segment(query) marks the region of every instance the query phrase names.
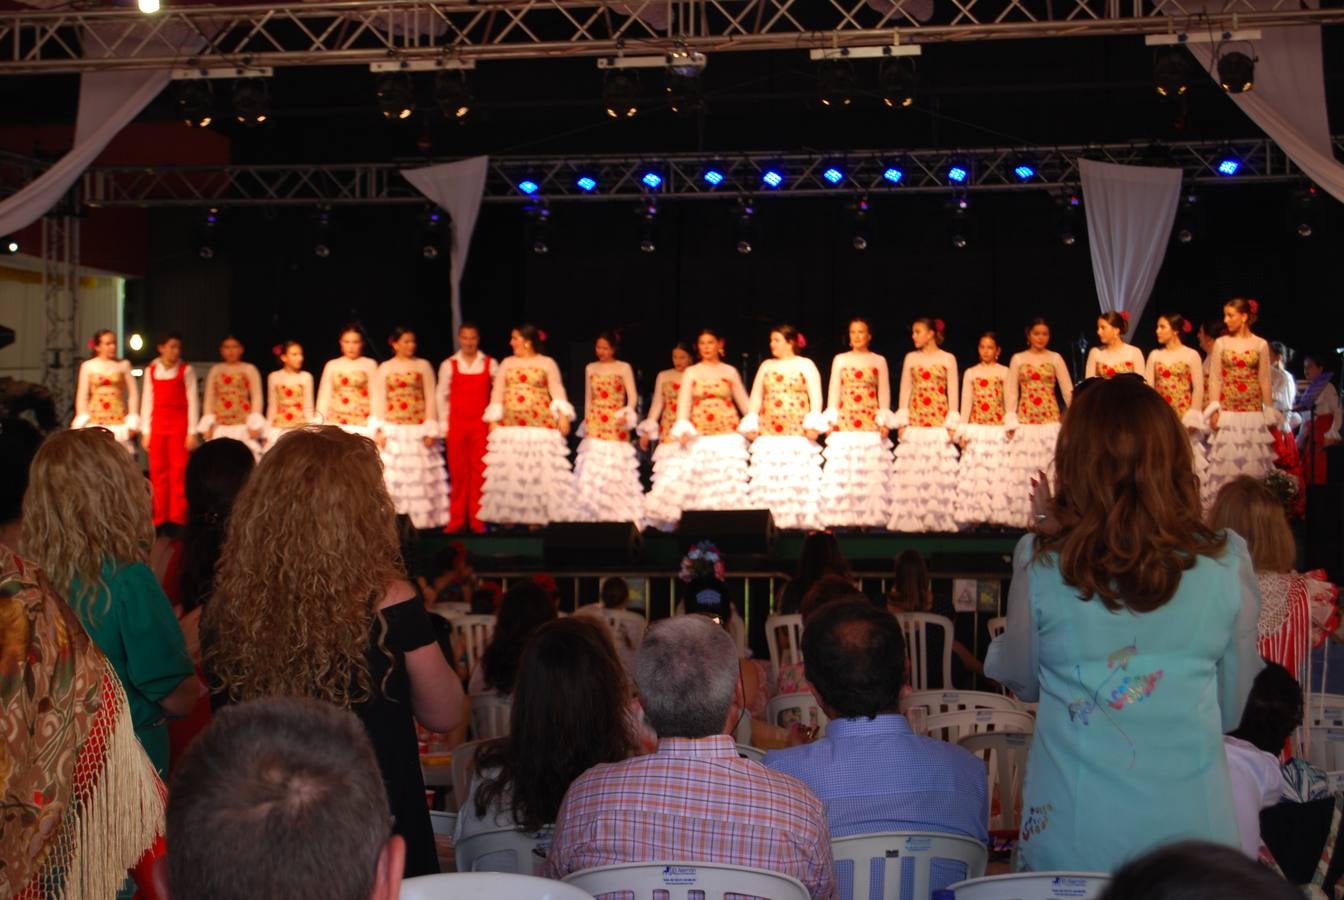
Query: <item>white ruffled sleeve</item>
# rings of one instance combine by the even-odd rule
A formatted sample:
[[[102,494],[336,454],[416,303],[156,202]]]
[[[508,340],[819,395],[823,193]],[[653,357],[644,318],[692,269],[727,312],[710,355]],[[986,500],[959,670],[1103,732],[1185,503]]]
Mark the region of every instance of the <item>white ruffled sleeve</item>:
[[[744,435],[749,435],[755,433],[759,433],[760,429],[759,418],[756,412],[751,412],[742,418],[737,428],[738,433]]]

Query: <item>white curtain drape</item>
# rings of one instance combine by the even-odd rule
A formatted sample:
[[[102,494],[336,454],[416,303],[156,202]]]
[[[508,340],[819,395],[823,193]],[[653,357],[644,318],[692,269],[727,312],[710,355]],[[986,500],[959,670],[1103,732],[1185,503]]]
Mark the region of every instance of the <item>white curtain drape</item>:
[[[1136,326],[1146,306],[1163,259],[1180,199],[1182,169],[1127,166],[1079,159],[1079,164],[1094,275],[1101,311],[1125,312]]]
[[[414,169],[401,169],[402,176],[426,197],[449,213],[452,238],[450,258],[451,308],[454,343],[462,320],[460,292],[462,273],[468,258],[470,243],[478,215],[489,165],[488,156],[478,156],[459,161]]]

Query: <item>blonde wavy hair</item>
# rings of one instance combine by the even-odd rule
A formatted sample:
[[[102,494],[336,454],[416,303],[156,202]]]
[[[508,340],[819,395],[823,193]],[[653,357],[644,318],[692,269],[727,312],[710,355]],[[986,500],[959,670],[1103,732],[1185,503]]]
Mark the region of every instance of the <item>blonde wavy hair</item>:
[[[226,692],[234,702],[275,695],[308,696],[346,707],[371,697],[370,673],[365,656],[376,607],[391,582],[404,575],[392,503],[385,486],[379,454],[373,442],[329,425],[290,430],[262,459],[234,503],[216,573],[215,592],[206,606],[200,624],[204,666],[214,690]]]
[[[21,551],[46,571],[52,583],[86,621],[96,621],[110,601],[100,573],[104,563],[147,563],[149,549],[155,537],[149,484],[119,442],[104,428],[84,428],[57,433],[44,442],[33,459],[23,505]],[[81,590],[72,590],[77,577]]]

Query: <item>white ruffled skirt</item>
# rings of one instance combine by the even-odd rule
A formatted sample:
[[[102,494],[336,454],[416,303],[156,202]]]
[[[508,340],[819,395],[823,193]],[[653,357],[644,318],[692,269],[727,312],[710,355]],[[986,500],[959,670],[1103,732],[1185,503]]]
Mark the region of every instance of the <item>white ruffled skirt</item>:
[[[822,470],[822,452],[818,443],[803,436],[770,436],[758,436],[750,445],[749,482],[750,507],[771,510],[775,526],[784,529],[813,529],[819,527],[819,505]]]
[[[1223,486],[1243,474],[1262,480],[1275,466],[1274,440],[1262,412],[1231,412],[1223,410],[1219,412],[1218,428],[1210,433],[1207,463],[1207,476],[1203,496],[1206,508],[1210,507]]]
[[[1010,478],[1010,446],[1004,425],[963,425],[958,434],[967,440],[961,454],[958,469],[954,518],[961,525],[995,524],[1016,525],[1009,514],[1008,489]]]
[[[424,442],[426,436],[439,438],[438,428],[426,424],[412,425],[383,424],[382,429],[387,441],[381,451],[385,479],[396,513],[407,515],[417,529],[443,527],[448,522],[448,481],[443,454],[438,443],[426,448]]]
[[[890,441],[883,439],[878,432],[850,431],[829,433],[823,453],[825,462],[820,485],[820,517],[823,525],[841,527],[885,527],[890,516],[891,486],[893,459]]]
[[[574,472],[578,499],[578,518],[583,521],[641,523],[643,515],[643,492],[639,474],[639,462],[633,445],[627,441],[605,440],[588,437],[580,443],[577,453]]]
[[[480,519],[487,522],[505,524],[543,525],[553,521],[570,521],[576,518],[577,496],[565,439],[558,430],[531,426],[499,426],[489,433],[481,500]]]
[[[109,424],[101,425],[90,421],[87,415],[76,416],[70,425],[70,429],[92,428],[99,427],[104,428],[111,432],[115,439],[133,458],[136,454],[138,449],[138,442],[132,435],[133,425],[129,422],[124,422],[120,424]],[[138,425],[138,417],[133,417],[137,425]]]
[[[1044,470],[1048,478],[1053,479],[1054,469],[1054,455],[1060,427],[1060,422],[1041,424],[1019,424],[1009,444],[1009,461],[1007,474],[1006,505],[1001,521],[1009,525],[1026,528],[1031,522],[1031,480]]]
[[[661,481],[668,486],[658,503],[677,510],[677,519],[685,510],[730,510],[751,508],[749,485],[749,453],[746,438],[734,433],[694,437],[687,453]]]
[[[690,449],[682,447],[677,440],[669,438],[658,443],[652,455],[652,481],[650,490],[644,498],[644,526],[670,532],[676,529],[679,520],[684,499],[684,467],[690,456]]]
[[[887,526],[889,530],[902,532],[957,531],[957,525],[953,513],[956,498],[958,457],[946,427],[929,427],[907,426],[896,450],[892,478],[892,506]]]

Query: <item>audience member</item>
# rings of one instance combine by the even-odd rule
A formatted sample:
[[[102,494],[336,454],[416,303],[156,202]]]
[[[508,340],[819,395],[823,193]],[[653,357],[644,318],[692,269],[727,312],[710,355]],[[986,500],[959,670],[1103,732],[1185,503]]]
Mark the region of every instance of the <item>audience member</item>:
[[[1255,678],[1239,724],[1230,735],[1278,759],[1284,751],[1290,737],[1304,722],[1304,700],[1301,686],[1283,666],[1270,662]],[[1330,796],[1326,772],[1296,756],[1291,756],[1280,766],[1281,782],[1278,793],[1281,799],[1296,803],[1302,803]]]
[[[450,545],[434,554],[432,564],[432,574],[430,578],[421,577],[416,580],[426,604],[431,607],[438,603],[453,602],[471,604],[472,592],[476,582],[476,577],[470,555],[461,541],[453,541]]]
[[[738,655],[731,636],[704,615],[683,615],[657,622],[649,631],[637,657],[636,678],[642,710],[659,739],[655,754],[596,766],[573,782],[557,813],[553,840],[543,871],[555,879],[581,869],[610,864],[671,860],[729,863],[781,872],[801,880],[816,900],[836,897],[830,842],[822,803],[795,779],[738,756],[729,734],[737,720],[740,691]]]
[[[108,430],[92,428],[66,431],[48,438],[34,457],[23,508],[22,550],[46,571],[55,590],[67,597],[84,627],[117,672],[128,696],[135,732],[161,776],[166,774],[169,758],[169,739],[164,716],[188,715],[202,691],[175,615],[147,562],[148,549],[155,539],[150,498],[144,478]]]
[[[1234,534],[1215,532],[1204,525],[1189,441],[1164,399],[1138,379],[1115,378],[1079,391],[1061,426],[1054,463],[1059,493],[1051,498],[1044,477],[1036,501],[1042,517],[1054,519],[1048,533],[1024,536],[1015,550],[1006,632],[991,644],[985,671],[1027,702],[1040,701],[1024,791],[1019,863],[1028,870],[1110,871],[1139,854],[1177,838],[1195,836],[1236,847],[1239,836],[1221,736],[1238,721],[1253,678],[1262,666],[1255,647],[1259,594],[1245,542]]]
[[[802,780],[825,805],[832,838],[888,831],[935,831],[987,841],[988,797],[985,764],[971,753],[945,742],[913,734],[897,708],[904,677],[905,650],[901,630],[893,617],[864,600],[846,600],[824,606],[811,617],[802,638],[806,675],[818,703],[829,719],[826,736],[813,744],[767,753],[764,765]],[[967,877],[964,872],[944,883]]]
[[[19,546],[23,497],[28,484],[30,464],[42,440],[41,434],[33,425],[23,418],[9,416],[0,418],[0,470],[5,476],[0,481],[0,545],[14,549]]]
[[[897,557],[892,583],[887,596],[887,610],[893,614],[903,612],[933,612],[933,588],[927,565],[922,555],[917,550],[907,549]],[[983,662],[960,641],[953,639],[952,652],[956,660],[965,671],[974,675],[983,673]],[[934,661],[942,660],[944,634],[942,629],[931,628],[926,631],[925,660]],[[943,685],[941,669],[931,668],[925,675],[927,689],[951,689],[953,685]]]
[[[630,600],[629,584],[621,576],[609,576],[602,581],[599,602],[582,606],[575,611],[575,615],[588,615],[598,617],[604,626],[610,624],[602,616],[603,611],[626,611]],[[625,673],[632,677],[635,657],[644,630],[643,626],[625,622],[618,619],[614,629],[610,629],[612,641]]]
[[[867,597],[859,592],[851,580],[836,575],[826,575],[816,581],[802,598],[801,613],[805,626],[820,608],[837,601],[859,599],[869,602]],[[791,660],[779,664],[776,686],[776,695],[811,691],[804,673],[804,666],[801,660]],[[781,643],[781,656],[784,649]],[[780,637],[784,636],[781,628]]]
[[[1248,859],[1228,847],[1199,841],[1187,841],[1163,847],[1132,861],[1117,871],[1099,900],[1250,900],[1302,900],[1302,893],[1290,883],[1267,868]]]
[[[521,579],[510,585],[501,604],[492,636],[470,678],[469,693],[478,693],[493,690],[502,695],[509,695],[513,689],[515,675],[524,646],[531,635],[544,624],[557,618],[553,601],[533,579]]]
[[[780,614],[797,614],[802,611],[801,607],[804,596],[818,581],[827,576],[837,576],[853,584],[852,572],[835,536],[830,531],[812,531],[805,537],[800,554],[797,575],[784,585],[776,604],[776,612]]]
[[[257,900],[261,898],[320,898],[324,900],[394,900],[399,896],[406,851],[401,837],[393,835],[387,798],[368,739],[356,716],[329,704],[297,697],[260,699],[224,710],[189,750],[172,781],[167,817],[168,857],[157,869],[163,896],[195,900]]]
[[[599,763],[621,762],[633,753],[629,711],[632,693],[601,622],[584,616],[549,621],[535,631],[525,646],[514,684],[509,735],[480,746],[475,757],[476,775],[457,819],[457,840],[491,829],[511,827],[536,834],[554,822],[566,789],[581,774]]]
[[[365,725],[383,776],[397,833],[406,839],[407,875],[437,872],[438,867],[419,760],[415,723],[444,734],[463,727],[463,690],[437,643],[425,609],[402,568],[393,507],[385,486],[378,450],[372,441],[331,426],[295,428],[270,447],[236,500],[219,564],[214,593],[200,622],[203,660],[216,703],[239,702],[276,695],[307,696],[351,709]]]

